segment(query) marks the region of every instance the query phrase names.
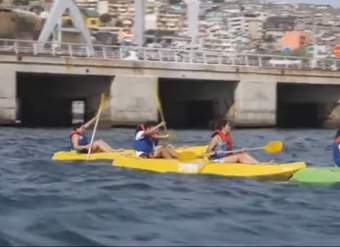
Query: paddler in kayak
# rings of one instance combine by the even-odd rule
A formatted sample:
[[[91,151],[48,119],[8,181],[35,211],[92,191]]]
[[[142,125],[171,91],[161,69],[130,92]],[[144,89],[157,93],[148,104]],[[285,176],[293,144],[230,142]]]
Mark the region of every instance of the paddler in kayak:
[[[71,132],[69,137],[70,137],[71,146],[73,150],[75,150],[80,153],[87,153],[90,148],[90,142],[86,135],[85,136],[86,130],[95,122],[97,115],[90,120],[84,124],[79,124],[76,126],[74,128]],[[111,152],[115,151],[112,147],[102,140],[100,139],[94,141],[91,149],[91,153],[102,152]]]
[[[259,162],[245,151],[235,153],[229,152],[231,153],[225,153],[228,151],[232,151],[232,139],[230,134],[231,128],[229,124],[228,120],[225,119],[218,121],[216,125],[215,124],[215,129],[211,137],[211,139],[208,145],[206,153],[210,154],[209,159],[215,162],[224,163],[242,163],[255,164]]]
[[[337,131],[336,135],[335,136],[334,141],[332,147],[333,145],[333,159],[335,164],[339,167],[340,165],[340,127]]]
[[[172,145],[157,145],[159,140],[168,139],[170,135],[159,135],[159,129],[166,123],[162,122],[158,124],[151,122],[146,122],[141,124],[137,126],[135,137],[133,144],[133,148],[135,149],[137,157],[146,158],[158,158],[173,159],[177,158],[176,151]]]

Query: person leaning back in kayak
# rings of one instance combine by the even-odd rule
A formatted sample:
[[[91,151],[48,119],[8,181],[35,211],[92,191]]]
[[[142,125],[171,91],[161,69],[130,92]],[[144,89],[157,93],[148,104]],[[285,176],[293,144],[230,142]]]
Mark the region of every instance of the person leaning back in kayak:
[[[157,145],[159,140],[168,139],[170,135],[159,135],[159,129],[166,123],[162,122],[158,125],[154,122],[149,122],[143,123],[137,126],[135,137],[133,144],[133,146],[136,152],[137,157],[146,158],[163,158],[170,159],[177,158],[176,152],[172,145]]]
[[[336,135],[335,136],[334,141],[332,147],[333,145],[333,156],[334,164],[335,162],[336,166],[340,166],[340,127],[337,131]]]
[[[96,116],[84,124],[77,125],[71,132],[69,136],[70,137],[71,147],[78,152],[83,153],[87,153],[90,148],[90,142],[87,137],[85,133],[86,133],[86,129],[90,127],[95,121],[97,116]],[[102,152],[111,152],[116,151],[110,147],[107,143],[100,139],[101,140],[96,140],[94,141],[91,149],[91,153]]]
[[[215,126],[215,129],[212,135],[209,143],[207,149],[207,153],[210,154],[209,159],[215,162],[226,163],[242,163],[255,164],[259,162],[250,155],[244,151],[235,153],[231,152],[225,153],[228,151],[232,151],[232,139],[230,134],[231,128],[229,124],[228,120],[224,119],[218,121]]]

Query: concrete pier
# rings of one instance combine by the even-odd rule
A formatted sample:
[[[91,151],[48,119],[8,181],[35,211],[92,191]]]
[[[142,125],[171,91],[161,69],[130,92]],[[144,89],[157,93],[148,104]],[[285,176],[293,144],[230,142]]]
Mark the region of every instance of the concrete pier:
[[[14,124],[16,119],[17,106],[16,101],[16,74],[15,67],[10,64],[0,64],[0,68],[1,73],[0,80],[0,125],[7,125]]]
[[[158,115],[157,111],[157,107],[154,96],[158,89],[157,85],[158,81],[156,77],[145,76],[135,77],[137,76],[117,75],[111,87],[111,102],[110,121],[116,125],[123,125],[141,122],[151,120],[156,120]]]
[[[276,81],[260,76],[256,80],[244,80],[239,83],[236,89],[235,96],[235,102],[234,115],[233,122],[240,126],[276,126],[276,89],[277,85]]]
[[[85,116],[87,120],[96,113],[101,92],[105,92],[109,97],[110,104],[103,113],[103,121],[108,125],[131,125],[148,120],[157,120],[157,109],[154,97],[155,89],[158,83],[162,103],[166,120],[175,127],[190,126],[205,128],[212,119],[228,116],[236,126],[284,126],[294,119],[309,119],[316,126],[335,126],[340,124],[340,75],[337,71],[280,69],[238,66],[144,61],[112,60],[85,58],[20,56],[1,55],[0,63],[0,124],[13,124],[17,121],[34,126],[47,125],[66,126],[71,124],[71,105],[73,100],[82,100],[85,104]],[[50,119],[45,122],[38,119]],[[60,118],[65,119],[58,122]]]

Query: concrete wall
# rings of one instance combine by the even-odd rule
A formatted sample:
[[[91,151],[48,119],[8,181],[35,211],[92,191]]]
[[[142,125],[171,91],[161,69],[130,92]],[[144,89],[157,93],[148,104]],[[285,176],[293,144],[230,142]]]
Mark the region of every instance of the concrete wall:
[[[154,96],[155,90],[157,90],[157,85],[158,81],[156,77],[152,77],[144,76],[138,77],[126,75],[117,75],[115,78],[111,88],[111,95],[112,97],[110,105],[111,107],[111,120],[114,125],[127,124],[133,124],[145,121],[152,120],[154,121],[157,120],[157,109]]]
[[[262,81],[260,76],[257,80],[244,80],[239,83],[236,89],[235,96],[235,106],[232,120],[236,125],[241,126],[274,126],[276,123],[276,81],[264,80],[267,78],[262,78]]]
[[[107,121],[116,124],[136,123],[147,120],[155,120],[157,116],[157,110],[152,96],[154,92],[154,86],[159,78],[185,79],[198,80],[239,82],[235,92],[235,102],[228,114],[237,125],[248,126],[273,126],[276,122],[276,93],[277,81],[297,85],[303,84],[320,85],[340,85],[340,76],[338,72],[332,71],[310,70],[289,70],[217,65],[199,64],[189,64],[154,62],[112,60],[79,58],[55,57],[41,57],[0,55],[0,71],[2,75],[0,79],[0,123],[14,123],[16,110],[16,73],[46,73],[66,75],[99,76],[107,76],[113,78],[109,89],[111,97],[110,104],[104,115]],[[340,119],[338,112],[333,112],[334,108],[331,112],[332,119]],[[197,90],[201,97],[207,90]],[[207,82],[207,88],[211,88]]]
[[[16,77],[15,68],[11,65],[9,64],[5,65],[1,64],[0,89],[0,124],[5,125],[9,124],[13,124],[15,123],[16,115],[16,83],[15,85]]]

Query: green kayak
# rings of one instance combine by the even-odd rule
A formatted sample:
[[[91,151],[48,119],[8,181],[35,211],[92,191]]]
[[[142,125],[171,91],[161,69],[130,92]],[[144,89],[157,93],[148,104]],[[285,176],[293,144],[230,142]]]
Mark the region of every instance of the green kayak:
[[[327,184],[340,182],[340,168],[332,167],[308,167],[310,168],[305,168],[298,171],[292,176],[290,180],[305,183],[320,183]]]

